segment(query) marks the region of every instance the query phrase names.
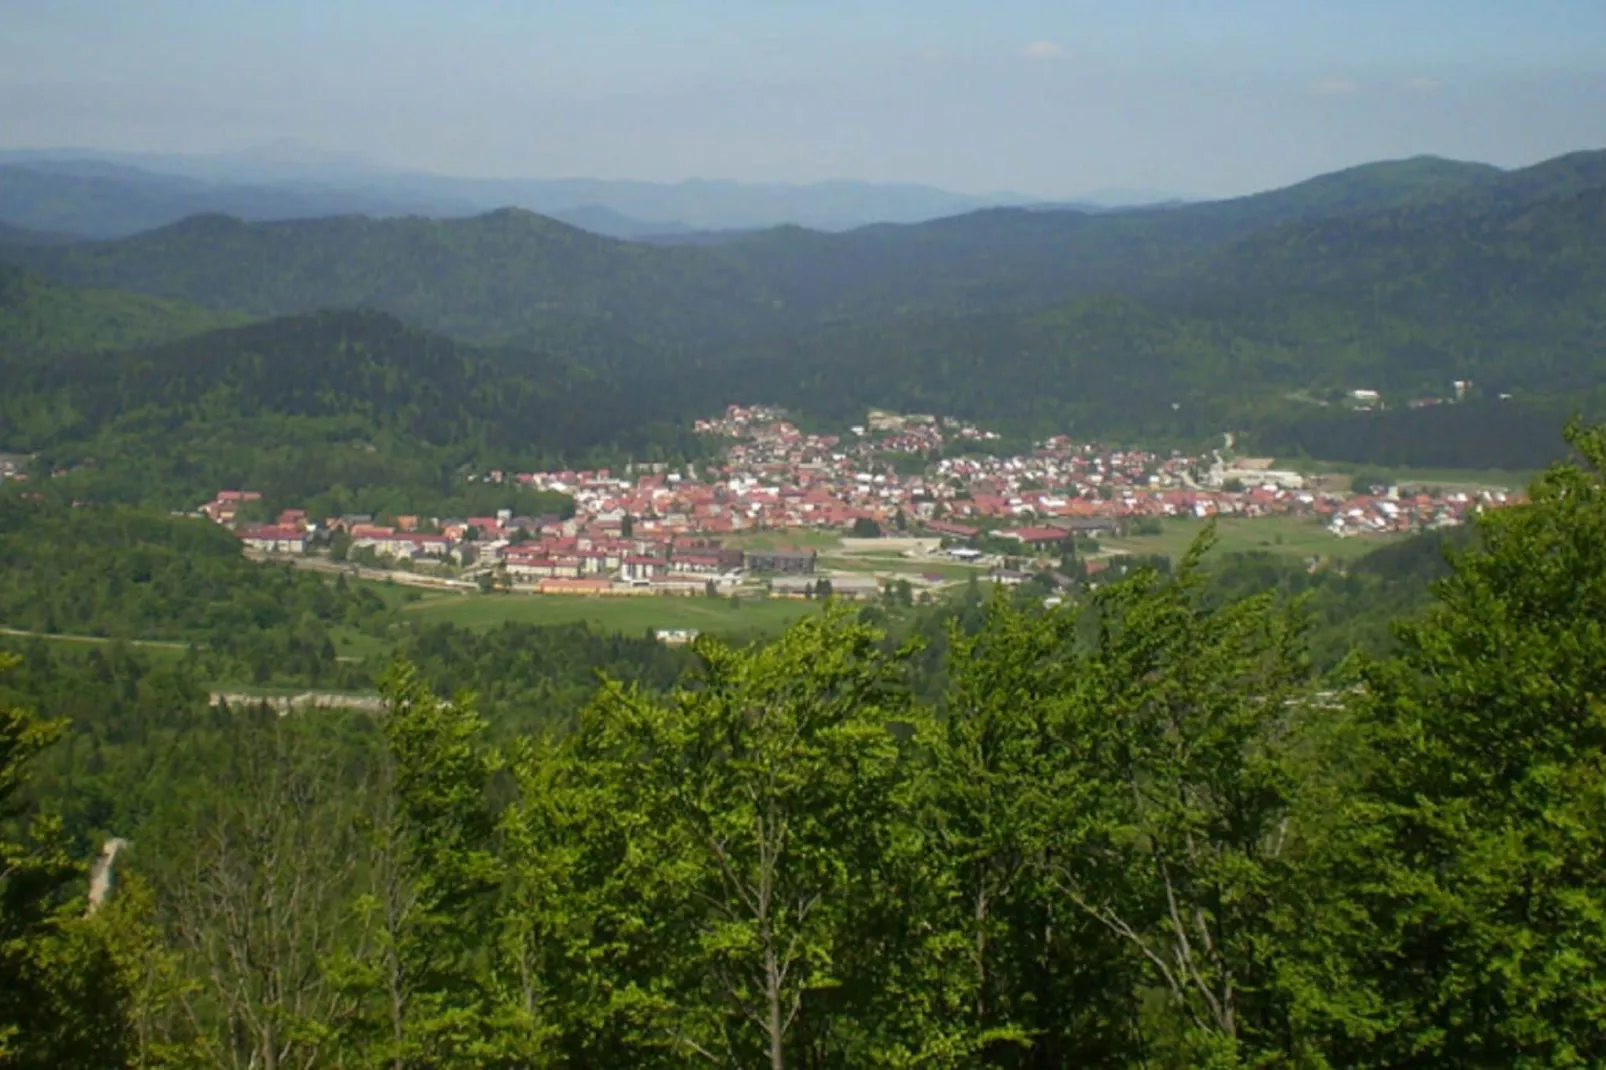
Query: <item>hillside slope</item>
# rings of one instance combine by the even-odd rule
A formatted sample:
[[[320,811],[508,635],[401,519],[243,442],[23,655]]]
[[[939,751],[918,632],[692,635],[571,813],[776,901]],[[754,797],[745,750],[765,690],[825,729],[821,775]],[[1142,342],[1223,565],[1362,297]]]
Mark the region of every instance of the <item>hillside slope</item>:
[[[788,338],[746,360],[740,373],[770,396],[842,419],[860,404],[950,412],[1037,430],[1068,426],[1096,434],[1205,437],[1225,425],[1250,430],[1266,449],[1378,463],[1534,467],[1558,454],[1560,422],[1572,410],[1599,411],[1606,402],[1606,173],[1579,156],[1436,199],[1366,214],[1275,225],[1203,255],[1194,264],[1155,273],[1133,289],[1136,297],[1082,298],[1059,307],[957,315],[918,311],[883,322],[862,318]],[[1406,410],[1403,402],[1419,395],[1446,397],[1454,380],[1470,380],[1487,403]],[[1348,389],[1383,390],[1399,411],[1366,417],[1335,403]],[[1519,397],[1503,407],[1493,400],[1508,391]]]
[[[999,207],[913,226],[875,226],[835,235],[784,227],[718,242],[717,252],[761,278],[792,307],[813,317],[852,319],[920,312],[962,313],[1043,308],[1080,296],[1136,292],[1151,278],[1175,272],[1212,251],[1282,224],[1355,217],[1405,206],[1443,203],[1478,191],[1504,174],[1490,166],[1426,158],[1373,164],[1311,179],[1293,186],[1237,199],[1120,211]]]
[[[334,487],[431,486],[441,491],[459,482],[452,473],[465,464],[487,467],[578,459],[597,451],[646,455],[692,442],[680,423],[665,424],[664,400],[649,392],[629,390],[554,356],[536,351],[479,348],[409,326],[385,314],[360,311],[323,311],[222,330],[155,346],[113,352],[57,356],[45,362],[0,358],[8,389],[0,400],[0,443],[9,449],[42,452],[56,467],[75,470],[101,497],[162,502],[240,483],[291,495],[323,493]]]
[[[209,310],[181,302],[122,292],[75,290],[53,285],[28,272],[0,264],[0,351],[42,354],[118,348],[169,340],[246,322],[242,314]]]
[[[462,338],[489,342],[521,338],[553,342],[581,329],[605,329],[623,336],[668,341],[714,336],[739,328],[760,305],[758,287],[739,269],[697,249],[659,249],[604,238],[528,212],[505,210],[463,220],[373,219],[358,216],[252,224],[224,216],[202,216],[118,242],[52,248],[12,249],[4,255],[72,285],[129,289],[257,315],[285,315],[326,307],[375,308]]]
[[[1361,217],[1283,226],[1262,232],[1206,258],[1187,278],[1160,287],[1148,296],[1161,304],[1224,323],[1251,335],[1302,347],[1310,354],[1313,376],[1325,386],[1370,386],[1391,391],[1442,390],[1451,379],[1472,379],[1492,391],[1585,391],[1606,382],[1606,152],[1512,174],[1458,203],[1406,206]]]

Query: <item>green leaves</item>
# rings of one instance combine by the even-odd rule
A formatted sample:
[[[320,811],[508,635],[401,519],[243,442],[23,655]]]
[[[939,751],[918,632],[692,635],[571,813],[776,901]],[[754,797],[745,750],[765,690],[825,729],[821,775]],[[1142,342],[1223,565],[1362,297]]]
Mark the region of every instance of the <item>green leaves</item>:
[[[78,1065],[111,1065],[127,1059],[132,1045],[130,977],[117,960],[117,932],[82,918],[88,872],[68,856],[57,819],[35,812],[23,796],[30,762],[61,734],[61,725],[40,720],[29,712],[0,704],[0,1065],[43,1068]],[[11,672],[17,659],[0,654],[0,676]]]
[[[1190,1061],[1208,1051],[1246,1058],[1277,1028],[1276,973],[1265,952],[1280,894],[1294,785],[1283,735],[1306,681],[1297,625],[1264,597],[1210,609],[1197,566],[1208,536],[1189,554],[1174,581],[1145,570],[1099,590],[1081,618],[1069,611],[1042,613],[996,598],[976,638],[955,637],[955,676],[939,783],[950,838],[970,900],[981,1013],[1021,1027],[1050,1050],[1067,1052],[1102,1030],[1102,1043],[1081,1053],[1081,1059],[1132,1054],[1140,991],[1151,988],[1160,998],[1144,1029],[1156,1043],[1170,1037]],[[1072,1006],[1044,1015],[1045,998],[1063,984],[1076,992]],[[1021,968],[1028,955],[1047,956],[1050,981]],[[1070,929],[1066,945],[1032,939],[1036,933]]]
[[[926,927],[907,925],[930,895],[924,839],[915,819],[922,790],[914,747],[929,731],[898,680],[907,652],[885,653],[878,633],[837,608],[797,626],[769,647],[740,650],[705,641],[697,648],[704,667],[698,684],[662,700],[610,683],[556,758],[528,751],[519,763],[524,799],[514,813],[528,849],[562,860],[571,891],[546,900],[549,939],[571,925],[590,936],[584,945],[564,947],[560,976],[591,991],[592,1022],[626,1017],[639,1050],[779,1067],[819,1060],[894,1065],[962,1050],[942,1022],[941,986],[926,985],[945,950]],[[528,860],[521,865],[532,887],[544,873]],[[635,993],[627,1002],[602,991]]]
[[[1500,511],[1482,520],[1483,546],[1464,554],[1438,590],[1441,605],[1401,632],[1403,654],[1368,673],[1356,706],[1377,750],[1354,813],[1376,830],[1355,845],[1372,853],[1365,896],[1376,931],[1357,958],[1397,1017],[1387,1049],[1460,1064],[1590,1066],[1604,1058],[1606,901],[1598,891],[1598,867],[1606,856],[1606,735],[1599,696],[1606,692],[1606,433],[1574,427],[1568,437],[1588,466],[1555,466],[1534,484],[1530,506]]]

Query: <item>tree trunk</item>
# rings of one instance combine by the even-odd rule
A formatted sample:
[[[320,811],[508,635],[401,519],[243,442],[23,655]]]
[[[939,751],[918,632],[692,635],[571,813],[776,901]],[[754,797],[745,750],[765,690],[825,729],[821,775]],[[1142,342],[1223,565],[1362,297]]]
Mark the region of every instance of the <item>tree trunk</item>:
[[[771,1070],[785,1070],[779,965],[776,958],[773,937],[766,940],[765,959],[767,1014],[766,1028],[768,1032]]]

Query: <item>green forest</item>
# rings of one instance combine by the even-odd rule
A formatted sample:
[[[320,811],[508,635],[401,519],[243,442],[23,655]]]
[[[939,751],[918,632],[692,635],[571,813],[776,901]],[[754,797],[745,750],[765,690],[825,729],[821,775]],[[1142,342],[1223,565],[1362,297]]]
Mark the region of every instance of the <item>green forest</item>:
[[[379,672],[384,715],[208,705],[194,655],[163,658],[118,644],[74,651],[39,639],[16,641],[0,682],[0,1054],[10,1066],[1593,1066],[1605,1059],[1606,430],[1573,428],[1576,463],[1540,475],[1527,503],[1486,514],[1465,538],[1395,546],[1348,578],[1350,592],[1294,584],[1251,559],[1215,562],[1208,534],[1165,569],[1133,567],[1060,608],[999,592],[950,607],[940,618],[835,606],[765,645],[699,640],[689,652],[579,628],[397,634],[397,657]],[[1324,598],[1358,597],[1366,584],[1438,577],[1387,608],[1389,638],[1335,660],[1313,642]],[[77,627],[136,619],[147,604],[92,572],[62,578],[52,609]],[[172,587],[154,534],[149,587],[170,601],[185,635],[187,603],[227,601],[226,555]],[[304,614],[383,614],[358,595],[285,592]],[[113,512],[99,538],[111,551],[134,522]]]
[[[733,401],[766,400],[835,423],[872,406],[983,419],[1016,436],[1069,431],[1114,440],[1202,442],[1232,427],[1258,452],[1367,464],[1536,468],[1565,453],[1556,430],[1571,415],[1606,416],[1599,361],[1606,265],[1606,153],[1585,151],[1513,171],[1422,159],[1361,167],[1237,200],[1110,212],[1000,208],[909,226],[874,226],[835,235],[789,226],[678,245],[611,240],[528,212],[505,210],[465,219],[335,217],[254,224],[208,214],[113,242],[45,242],[1,234],[0,361],[13,387],[0,414],[0,447],[18,451],[70,448],[85,456],[147,451],[153,443],[129,422],[171,430],[177,467],[243,452],[236,441],[193,440],[184,427],[206,394],[205,419],[227,418],[240,435],[309,441],[287,465],[348,463],[337,443],[392,431],[409,440],[377,446],[386,462],[416,470],[418,440],[457,447],[431,464],[537,456],[685,455],[672,429]],[[265,390],[260,408],[248,389],[278,375],[299,385],[303,360],[337,378],[321,406],[303,388]],[[175,368],[187,386],[182,412],[145,413],[149,384]],[[357,426],[254,426],[268,410],[301,419],[322,408]],[[1484,408],[1408,406],[1416,398],[1447,398],[1458,380]],[[1383,392],[1388,411],[1356,414],[1342,400],[1354,388]],[[373,409],[350,401],[346,389],[387,377]],[[111,371],[104,383],[83,374],[89,365]],[[1492,418],[1506,433],[1477,433]]]

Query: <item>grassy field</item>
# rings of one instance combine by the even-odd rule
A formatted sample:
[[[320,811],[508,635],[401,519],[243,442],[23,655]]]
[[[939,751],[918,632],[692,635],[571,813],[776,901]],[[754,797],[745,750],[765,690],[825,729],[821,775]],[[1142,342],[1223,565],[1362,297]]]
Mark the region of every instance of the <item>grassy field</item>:
[[[1393,467],[1279,459],[1272,463],[1278,469],[1293,469],[1316,475],[1336,475],[1351,476],[1364,473],[1389,480],[1401,486],[1420,487],[1470,488],[1488,487],[1523,490],[1537,473],[1532,471],[1521,471],[1490,469],[1453,469]]]
[[[1313,518],[1267,517],[1254,519],[1222,518],[1217,525],[1218,539],[1214,553],[1266,552],[1299,556],[1321,556],[1339,559],[1358,557],[1390,541],[1390,537],[1357,537],[1341,539],[1330,534]],[[1161,534],[1152,536],[1132,536],[1122,539],[1099,539],[1102,553],[1162,554],[1175,559],[1182,556],[1205,525],[1203,520],[1166,520]]]
[[[507,621],[543,625],[585,622],[604,630],[636,635],[655,628],[689,628],[734,639],[773,635],[817,607],[810,601],[775,599],[743,599],[733,606],[728,598],[675,597],[653,596],[596,598],[542,595],[428,595],[403,610],[432,622],[448,622],[467,628],[490,628]]]
[[[792,530],[788,531],[739,533],[720,536],[719,542],[726,547],[747,550],[804,549],[826,550],[838,548],[841,544],[841,536],[834,532]]]
[[[337,656],[342,660],[360,661],[370,657],[387,655],[391,645],[385,640],[365,634],[353,628],[338,625],[330,630],[331,639],[335,646]]]

